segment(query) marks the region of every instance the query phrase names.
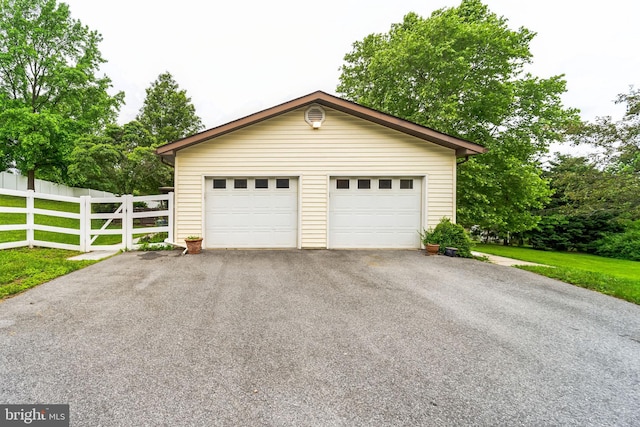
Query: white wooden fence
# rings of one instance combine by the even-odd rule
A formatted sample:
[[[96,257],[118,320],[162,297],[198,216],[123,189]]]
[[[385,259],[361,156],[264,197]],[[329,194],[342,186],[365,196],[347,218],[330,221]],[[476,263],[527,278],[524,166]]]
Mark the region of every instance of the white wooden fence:
[[[86,195],[94,197],[112,197],[114,194],[104,191],[83,188],[71,187],[39,179],[35,179],[35,192],[72,197],[78,197]],[[27,191],[28,178],[24,176],[7,172],[0,172],[0,189]]]
[[[15,221],[11,225],[4,221],[0,222],[0,232],[19,230],[26,231],[26,239],[22,240],[0,243],[0,249],[37,246],[81,251],[138,249],[140,245],[134,243],[134,235],[148,235],[165,232],[169,234],[167,241],[173,242],[173,193],[163,195],[141,196],[126,195],[118,197],[93,197],[89,196],[73,197],[45,194],[32,191],[23,191],[0,189],[0,194],[25,199],[26,207],[9,207],[0,205],[0,214],[26,214],[26,221]],[[35,215],[42,215],[74,219],[79,220],[79,228],[66,228],[39,224],[35,223]],[[80,236],[78,245],[35,239],[36,230]],[[35,199],[40,199],[79,204],[78,213],[36,208]],[[95,240],[104,235],[121,235],[120,243],[108,245],[98,245]],[[136,211],[133,204],[137,202],[158,206],[154,211]],[[109,212],[93,212],[101,210],[93,208],[100,205],[114,206]],[[101,223],[100,228],[92,228],[92,223]]]

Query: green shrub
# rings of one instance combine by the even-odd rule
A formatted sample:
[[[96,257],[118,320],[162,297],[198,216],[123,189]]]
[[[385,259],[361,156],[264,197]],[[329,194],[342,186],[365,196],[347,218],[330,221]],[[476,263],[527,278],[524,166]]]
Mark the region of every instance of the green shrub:
[[[457,254],[459,256],[468,258],[472,257],[471,252],[471,240],[469,236],[462,226],[453,223],[447,218],[442,218],[439,224],[432,230],[425,230],[421,233],[421,237],[423,244],[429,243],[438,244],[440,245],[440,253],[444,253],[447,246],[448,247],[454,247],[458,249]]]
[[[600,239],[596,243],[596,253],[601,256],[639,261],[640,261],[640,219],[628,225],[623,233],[610,234]]]
[[[524,234],[529,238],[529,243],[536,249],[564,251],[571,251],[576,250],[582,252],[592,253],[596,252],[595,242],[609,233],[618,233],[623,229],[611,213],[603,212],[595,212],[588,215],[567,215],[559,214],[543,215],[536,228]]]
[[[143,242],[138,246],[138,250],[141,251],[167,251],[172,250],[175,248],[173,246],[169,244],[155,243]]]
[[[160,232],[162,233],[157,233],[144,235],[138,239],[140,244],[147,243],[163,243],[168,237],[168,233],[166,232]]]

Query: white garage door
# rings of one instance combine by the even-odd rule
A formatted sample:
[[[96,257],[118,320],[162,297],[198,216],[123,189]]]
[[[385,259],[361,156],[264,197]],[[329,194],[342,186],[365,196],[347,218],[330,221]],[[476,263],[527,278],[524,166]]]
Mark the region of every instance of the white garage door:
[[[246,178],[210,178],[205,180],[205,245],[209,248],[292,248],[297,247],[298,200],[297,191],[297,178]]]
[[[329,244],[331,248],[420,248],[420,241],[418,231],[421,230],[422,178],[386,178],[382,177],[340,178],[330,179],[330,195]]]

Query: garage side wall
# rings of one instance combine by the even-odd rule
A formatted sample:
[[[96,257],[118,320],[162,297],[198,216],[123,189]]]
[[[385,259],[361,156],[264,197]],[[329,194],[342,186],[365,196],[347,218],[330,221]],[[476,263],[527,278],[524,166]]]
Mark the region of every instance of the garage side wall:
[[[455,220],[455,170],[456,160],[454,151],[326,107],[326,117],[320,129],[313,129],[304,119],[305,107],[180,151],[176,154],[175,192],[176,220],[176,239],[180,243],[187,235],[204,235],[204,177],[300,177],[300,247],[305,248],[327,248],[328,198],[329,177],[346,176],[395,176],[428,177],[428,187],[424,222],[429,226],[435,226],[444,215]]]

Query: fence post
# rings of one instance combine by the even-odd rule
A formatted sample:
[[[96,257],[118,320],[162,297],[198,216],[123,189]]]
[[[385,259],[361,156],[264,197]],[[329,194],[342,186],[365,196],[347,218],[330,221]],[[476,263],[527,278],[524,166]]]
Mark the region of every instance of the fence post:
[[[131,250],[133,247],[133,217],[132,215],[134,211],[133,206],[133,195],[124,195],[124,201],[125,205],[123,211],[122,230],[123,228],[123,241],[126,250]]]
[[[93,214],[92,206],[92,200],[90,197],[85,201],[87,202],[86,213],[87,222],[86,233],[86,250],[90,252],[92,243],[92,212]]]
[[[80,196],[80,251],[85,252],[89,252],[90,249],[87,245],[90,240],[91,219],[90,198],[89,196]]]
[[[35,207],[34,200],[34,196],[35,192],[32,190],[28,190],[26,198],[26,207],[27,211],[26,218],[26,224],[27,228],[26,233],[26,237],[27,243],[29,248],[33,248],[35,238],[34,235],[34,211]]]
[[[168,241],[172,243],[174,242],[174,192],[169,192],[168,195],[169,196],[168,201],[168,206],[167,208],[169,212],[168,219]]]

